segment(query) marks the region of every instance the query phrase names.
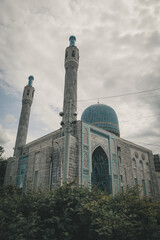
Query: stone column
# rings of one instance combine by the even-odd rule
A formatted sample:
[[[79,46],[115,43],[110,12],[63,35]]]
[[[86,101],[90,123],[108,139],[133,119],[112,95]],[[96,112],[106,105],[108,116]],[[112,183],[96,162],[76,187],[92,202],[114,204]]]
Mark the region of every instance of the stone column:
[[[71,141],[70,141],[72,129],[72,125],[76,123],[77,119],[77,112],[76,114],[77,108],[77,73],[79,62],[79,51],[75,44],[76,39],[74,35],[69,38],[70,44],[70,46],[66,48],[65,55],[65,81],[64,96],[63,113],[60,113],[61,116],[63,116],[63,120],[62,120],[61,124],[63,127],[65,137],[64,146],[64,152],[63,173],[63,182],[68,181],[69,179],[69,167],[70,155]]]
[[[72,36],[69,38],[70,42],[70,46],[66,48],[65,55],[65,83],[64,94],[63,113],[64,113],[63,120],[64,124],[65,124],[68,118],[68,105],[70,105],[70,117],[71,122],[76,120],[76,114],[75,114],[77,110],[77,73],[79,62],[79,51],[77,47],[75,45],[76,38],[73,36]]]

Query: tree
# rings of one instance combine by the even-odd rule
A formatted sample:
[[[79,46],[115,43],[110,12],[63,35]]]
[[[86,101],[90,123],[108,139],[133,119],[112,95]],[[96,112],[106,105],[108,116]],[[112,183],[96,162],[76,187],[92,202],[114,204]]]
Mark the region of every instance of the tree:
[[[0,189],[0,233],[1,239],[13,240],[17,239],[25,240],[29,239],[36,240],[51,240],[49,239],[60,240],[64,239],[67,240],[83,240],[81,239],[90,240],[94,239],[101,240],[143,240],[160,240],[160,203],[155,203],[145,198],[141,199],[137,193],[137,189],[130,190],[125,193],[114,196],[107,196],[102,192],[98,190],[94,190],[91,192],[86,188],[72,184],[66,184],[51,192],[47,190],[34,192],[30,189],[27,189],[26,193],[21,193],[21,190],[11,186],[6,186]]]
[[[2,156],[4,152],[5,152],[3,147],[1,145],[0,148],[0,186],[4,184],[5,173],[7,164],[7,160]]]
[[[1,145],[0,148],[0,160],[2,157],[3,152],[4,154],[4,149]]]

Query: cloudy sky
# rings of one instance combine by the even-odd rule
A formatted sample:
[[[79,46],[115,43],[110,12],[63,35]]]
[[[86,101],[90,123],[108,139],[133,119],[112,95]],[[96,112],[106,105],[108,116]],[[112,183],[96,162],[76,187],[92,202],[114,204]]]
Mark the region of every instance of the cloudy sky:
[[[119,118],[121,137],[150,149],[155,153],[160,153],[160,39],[160,0],[80,0],[26,0],[0,0],[0,115],[0,145],[4,146],[6,157],[12,156],[21,107],[21,103],[23,88],[27,84],[29,75],[33,75],[35,91],[34,100],[32,107],[27,142],[31,141],[59,128],[61,119],[58,114],[62,109],[64,82],[64,52],[69,43],[68,39],[70,35],[75,35],[77,39],[76,44],[80,52],[80,62],[78,74],[78,120],[86,106],[97,103],[97,100],[114,108]],[[123,95],[143,91],[147,92],[131,95],[107,98],[111,96]],[[147,90],[158,89],[153,91]]]

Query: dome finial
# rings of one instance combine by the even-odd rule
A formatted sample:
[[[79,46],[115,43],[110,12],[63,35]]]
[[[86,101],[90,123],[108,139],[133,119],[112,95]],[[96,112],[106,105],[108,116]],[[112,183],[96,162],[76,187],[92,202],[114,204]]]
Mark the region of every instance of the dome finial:
[[[70,46],[75,46],[76,37],[72,35],[71,35],[69,39],[70,43]]]
[[[28,85],[31,86],[32,86],[32,81],[33,83],[34,78],[31,74],[28,78]]]

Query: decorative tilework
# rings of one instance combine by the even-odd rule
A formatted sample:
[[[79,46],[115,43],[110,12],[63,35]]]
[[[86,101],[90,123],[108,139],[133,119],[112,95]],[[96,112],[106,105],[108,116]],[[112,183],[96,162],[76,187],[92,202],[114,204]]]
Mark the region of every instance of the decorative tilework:
[[[17,183],[18,187],[23,189],[25,186],[26,181],[27,169],[28,160],[29,156],[24,156],[26,157],[21,157],[19,160],[18,166],[17,179]]]
[[[86,153],[84,153],[84,167],[87,168],[88,168],[88,154]]]
[[[81,182],[84,186],[89,188],[90,190],[91,184],[91,172],[90,155],[90,139],[89,131],[90,133],[90,128],[84,124],[82,124],[82,141],[81,146],[82,150],[81,155]]]
[[[82,115],[81,120],[84,122],[91,124],[95,126],[103,129],[113,133],[117,135],[118,136],[120,136],[118,119],[116,114],[114,110],[110,107],[106,105],[102,104],[96,104],[90,106],[86,109],[85,110]]]

